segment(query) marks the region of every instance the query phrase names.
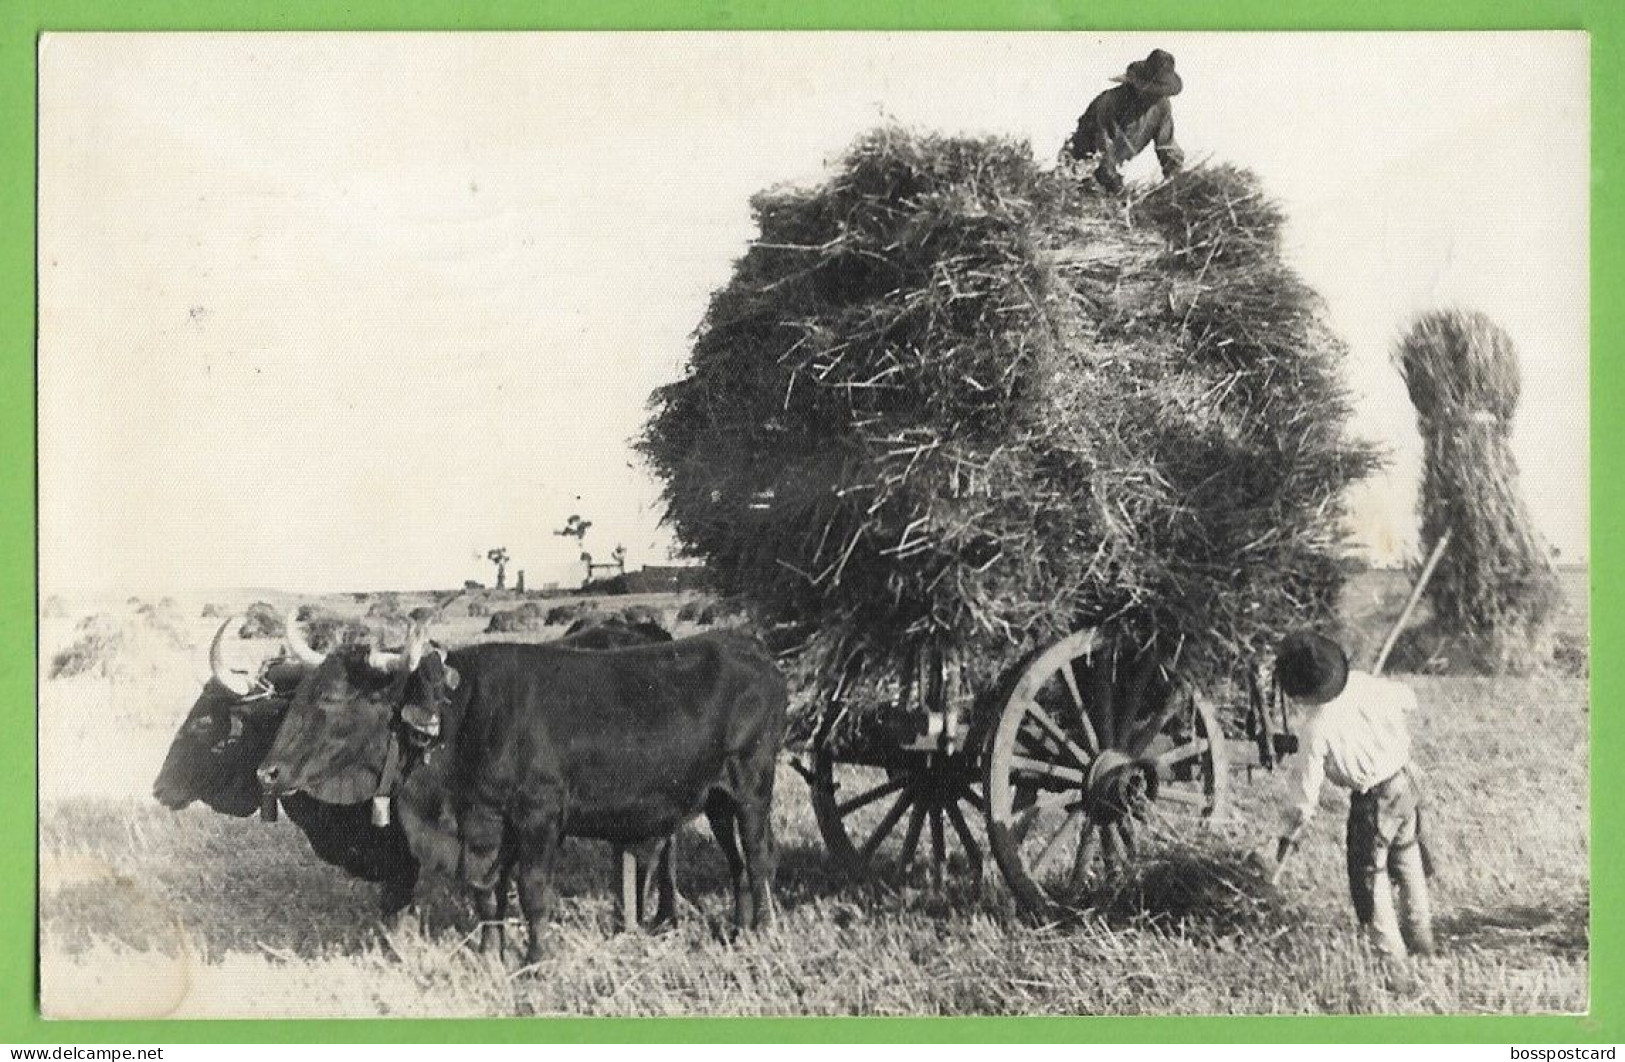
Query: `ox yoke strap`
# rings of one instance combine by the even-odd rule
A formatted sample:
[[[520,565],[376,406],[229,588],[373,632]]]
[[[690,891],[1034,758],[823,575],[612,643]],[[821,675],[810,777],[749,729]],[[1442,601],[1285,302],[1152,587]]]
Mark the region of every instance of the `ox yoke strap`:
[[[401,737],[395,727],[390,727],[385,761],[380,776],[375,798],[387,798],[392,797],[401,780],[402,762]]]

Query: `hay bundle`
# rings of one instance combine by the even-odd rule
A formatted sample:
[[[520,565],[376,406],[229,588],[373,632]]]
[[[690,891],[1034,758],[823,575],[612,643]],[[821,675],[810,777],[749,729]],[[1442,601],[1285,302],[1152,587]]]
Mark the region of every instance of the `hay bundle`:
[[[159,610],[148,608],[132,616],[123,617],[100,613],[87,616],[74,626],[74,641],[53,655],[48,674],[52,680],[88,674],[109,678],[126,678],[142,672],[160,670],[169,651],[190,648],[192,643],[188,633]]]
[[[283,618],[273,606],[264,602],[255,602],[246,610],[244,622],[238,633],[242,639],[280,639],[284,637],[285,627]]]
[[[1426,554],[1447,531],[1453,536],[1427,588],[1433,627],[1440,636],[1462,640],[1477,669],[1493,672],[1524,671],[1551,656],[1550,627],[1561,598],[1556,575],[1522,498],[1509,438],[1521,388],[1518,355],[1510,337],[1484,314],[1449,310],[1420,315],[1394,355],[1416,410],[1425,448],[1420,502],[1422,548]]]
[[[542,609],[535,602],[527,602],[513,609],[502,611],[492,610],[489,615],[485,633],[518,633],[539,631],[545,626]]]
[[[1259,868],[1227,840],[1206,835],[1195,835],[1155,852],[1096,882],[1077,898],[1078,904],[1101,914],[1113,923],[1157,926],[1206,943],[1227,939],[1249,939],[1254,946],[1288,928],[1302,927],[1306,914],[1301,903],[1268,882]]]
[[[569,626],[585,618],[596,615],[600,611],[597,604],[589,601],[581,601],[568,604],[555,606],[547,610],[545,617],[545,626]]]
[[[650,605],[640,604],[626,606],[620,610],[618,614],[619,618],[629,625],[650,624],[657,626],[664,626],[665,616],[661,611]]]
[[[296,615],[306,641],[312,648],[322,652],[329,652],[340,647],[350,645],[367,645],[377,639],[378,632],[367,624],[353,617],[343,615],[321,606],[305,604],[298,607]]]
[[[1335,374],[1344,349],[1322,324],[1317,296],[1281,261],[1281,215],[1244,170],[1196,168],[1124,205],[1085,193],[1065,174],[1039,171],[1025,142],[953,138],[882,129],[859,139],[823,185],[765,191],[752,201],[760,233],[699,325],[687,376],[659,390],[640,447],[665,482],[666,519],[690,554],[703,558],[721,592],[746,598],[767,622],[795,622],[818,631],[828,678],[858,659],[867,675],[900,666],[924,645],[947,646],[972,672],[1007,665],[1015,653],[1087,624],[1106,626],[1141,663],[1223,673],[1286,626],[1328,615],[1337,590],[1343,488],[1373,465],[1371,450],[1344,437],[1348,408]]]
[[[395,620],[403,618],[404,615],[399,595],[393,592],[383,592],[371,597],[365,616],[370,619]]]

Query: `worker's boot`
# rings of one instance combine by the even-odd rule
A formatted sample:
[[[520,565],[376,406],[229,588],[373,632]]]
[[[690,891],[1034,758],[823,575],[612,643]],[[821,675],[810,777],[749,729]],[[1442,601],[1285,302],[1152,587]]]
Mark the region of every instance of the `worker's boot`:
[[[1413,953],[1420,955],[1432,955],[1436,949],[1432,927],[1429,890],[1422,847],[1418,842],[1392,850],[1390,857],[1390,868],[1398,882],[1401,925],[1405,942]]]

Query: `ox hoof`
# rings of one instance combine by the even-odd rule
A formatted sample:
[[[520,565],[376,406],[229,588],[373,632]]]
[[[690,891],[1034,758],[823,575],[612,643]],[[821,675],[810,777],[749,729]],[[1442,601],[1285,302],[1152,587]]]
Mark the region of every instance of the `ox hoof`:
[[[413,928],[421,928],[421,912],[414,906],[409,906],[383,911],[380,916],[381,924],[386,933],[394,933]]]

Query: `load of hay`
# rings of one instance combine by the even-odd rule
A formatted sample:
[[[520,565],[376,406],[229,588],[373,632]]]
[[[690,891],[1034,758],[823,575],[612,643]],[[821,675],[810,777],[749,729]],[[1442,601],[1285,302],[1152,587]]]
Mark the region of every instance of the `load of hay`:
[[[1448,531],[1451,538],[1426,589],[1431,622],[1410,633],[1409,643],[1396,649],[1395,665],[1446,658],[1447,669],[1496,673],[1523,673],[1553,658],[1552,622],[1561,603],[1561,590],[1547,550],[1533,526],[1518,484],[1518,473],[1509,438],[1522,387],[1518,357],[1512,338],[1483,313],[1446,310],[1421,315],[1399,344],[1394,357],[1416,411],[1425,448],[1420,503],[1422,549],[1425,556]]]
[[[1337,374],[1344,347],[1325,327],[1318,298],[1282,260],[1282,215],[1245,170],[1202,167],[1124,200],[1094,196],[1067,173],[1040,171],[1026,142],[939,137],[886,128],[859,138],[821,185],[764,191],[752,203],[760,232],[698,327],[687,376],[657,391],[640,449],[665,482],[666,519],[690,554],[703,559],[720,592],[745,598],[767,622],[795,622],[814,632],[824,676],[879,675],[901,666],[924,646],[944,646],[977,683],[1031,649],[1085,625],[1103,626],[1137,662],[1196,676],[1225,673],[1291,626],[1328,618],[1339,590],[1343,490],[1374,466],[1373,451],[1345,434],[1349,409]]]

